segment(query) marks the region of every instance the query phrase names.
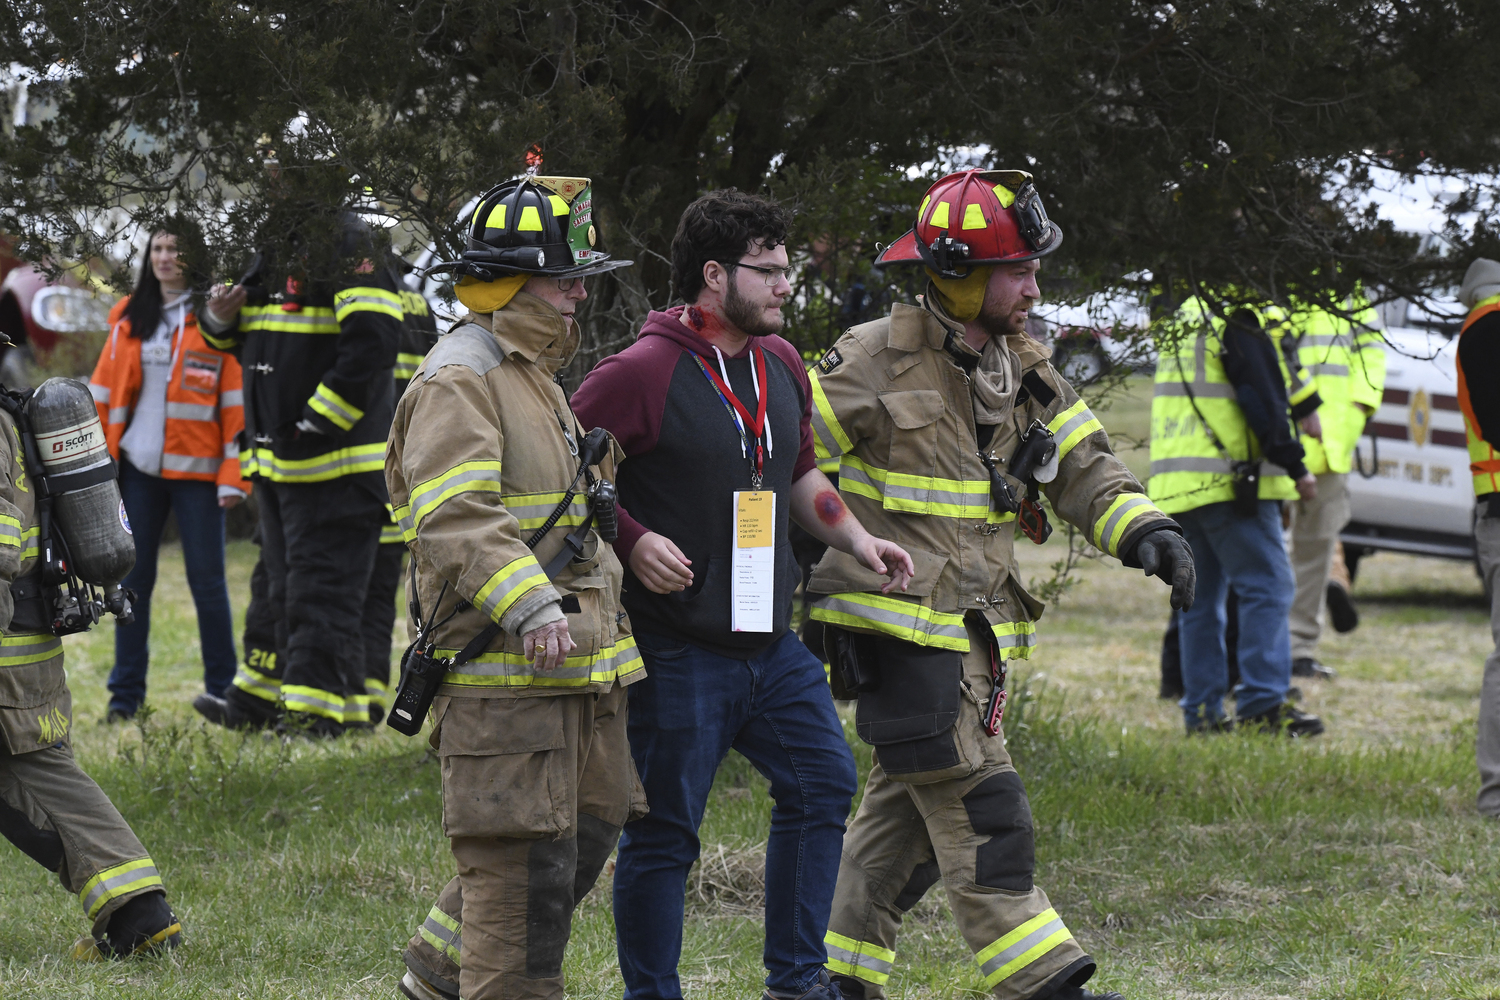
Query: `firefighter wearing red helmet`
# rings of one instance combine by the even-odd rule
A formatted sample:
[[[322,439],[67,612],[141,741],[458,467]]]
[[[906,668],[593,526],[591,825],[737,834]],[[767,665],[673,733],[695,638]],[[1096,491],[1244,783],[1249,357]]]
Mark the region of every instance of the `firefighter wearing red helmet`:
[[[840,492],[869,532],[897,541],[912,554],[917,574],[904,594],[881,594],[882,581],[841,552],[829,550],[811,577],[812,617],[824,623],[836,694],[858,699],[857,732],[876,752],[864,797],[847,833],[827,939],[829,967],[845,998],[881,998],[896,961],[896,940],[903,915],[940,879],[987,988],[1003,1000],[1092,997],[1083,987],[1096,968],[1033,879],[1034,844],[1030,806],[1001,734],[1007,663],[1031,656],[1043,605],[1022,588],[1013,548],[1020,534],[1040,543],[1051,530],[1039,496],[1100,549],[1171,584],[1174,608],[1192,602],[1193,562],[1176,524],[1149,501],[1137,480],[1113,454],[1101,424],[1048,360],[1051,350],[1025,333],[1030,310],[1038,299],[1037,261],[1063,242],[1027,172],[967,170],[941,178],[923,199],[914,228],[881,254],[875,265],[920,264],[930,280],[919,305],[896,304],[888,317],[850,329],[811,371],[817,456],[838,461]]]

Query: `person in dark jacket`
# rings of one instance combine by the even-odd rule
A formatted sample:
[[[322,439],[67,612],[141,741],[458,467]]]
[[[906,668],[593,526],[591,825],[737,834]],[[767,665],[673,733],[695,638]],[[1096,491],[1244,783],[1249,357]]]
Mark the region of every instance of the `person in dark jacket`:
[[[792,593],[799,576],[787,534],[790,519],[900,588],[913,572],[907,552],[864,531],[815,464],[810,424],[811,388],[798,351],[780,336],[781,308],[791,293],[785,242],[791,216],[776,204],[742,192],[720,191],[703,196],[685,211],[673,242],[673,280],[688,305],[650,314],[635,344],[596,366],[571,401],[583,427],[601,426],[613,434],[627,455],[619,470],[620,527],[616,550],[627,566],[622,594],[648,674],[631,689],[629,740],[651,812],[625,825],[614,879],[614,906],[621,971],[628,1000],[674,1000],[682,995],[678,974],[686,881],[699,849],[697,835],[716,770],[732,746],[769,777],[775,805],[767,851],[765,958],[768,996],[838,1000],[825,971],[824,938],[856,773],[822,666],[789,629]],[[747,524],[740,507],[748,493],[774,501],[758,523],[770,556],[760,577],[733,554]],[[764,586],[759,619],[743,600],[746,583]]]

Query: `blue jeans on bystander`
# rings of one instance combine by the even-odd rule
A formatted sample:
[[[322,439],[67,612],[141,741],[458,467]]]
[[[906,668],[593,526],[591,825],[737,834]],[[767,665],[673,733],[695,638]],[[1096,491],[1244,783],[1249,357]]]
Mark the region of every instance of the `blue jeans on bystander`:
[[[212,482],[164,479],[144,473],[122,458],[119,485],[136,546],[136,563],[122,585],[135,591],[134,623],[115,628],[115,664],[107,682],[111,694],[109,709],[133,716],[145,699],[149,652],[151,598],[157,575],[158,551],[169,511],[176,511],[188,584],[197,613],[205,688],[211,695],[222,696],[230,685],[237,667],[231,611],[225,574],[225,516],[217,501],[217,485]]]
[[[613,885],[618,954],[627,1000],[675,1000],[683,995],[677,969],[682,947],[685,890],[689,871],[700,852],[698,831],[719,764],[733,747],[770,781],[773,806],[765,869],[766,896],[764,961],[770,990],[798,993],[817,982],[826,960],[824,941],[856,777],[854,762],[835,709],[823,666],[791,632],[749,661],[724,657],[680,641],[648,633],[636,633],[648,676],[630,687],[628,731],[632,753],[646,791],[650,814],[623,827]]]
[[[1197,570],[1196,598],[1190,610],[1179,612],[1184,695],[1180,702],[1188,728],[1223,720],[1228,673],[1225,640],[1227,592],[1232,584],[1238,598],[1238,660],[1242,680],[1236,695],[1238,716],[1247,717],[1268,711],[1284,703],[1290,683],[1291,657],[1289,613],[1295,592],[1295,583],[1282,537],[1279,503],[1262,499],[1255,517],[1237,516],[1230,502],[1216,503],[1174,514],[1191,548]]]

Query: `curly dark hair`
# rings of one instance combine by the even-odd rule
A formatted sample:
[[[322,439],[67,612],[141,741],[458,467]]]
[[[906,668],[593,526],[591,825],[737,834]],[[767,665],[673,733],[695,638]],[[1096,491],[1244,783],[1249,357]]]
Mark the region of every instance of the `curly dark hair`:
[[[684,212],[671,245],[672,279],[678,295],[688,303],[695,302],[705,286],[703,267],[708,261],[717,261],[725,265],[738,262],[757,241],[769,250],[786,243],[792,220],[791,212],[772,200],[732,188],[708,192],[690,204]]]

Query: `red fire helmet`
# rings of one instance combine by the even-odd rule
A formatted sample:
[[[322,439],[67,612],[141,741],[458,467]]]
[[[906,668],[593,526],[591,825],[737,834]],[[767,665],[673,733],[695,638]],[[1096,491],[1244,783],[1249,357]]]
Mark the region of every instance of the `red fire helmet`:
[[[874,263],[876,267],[919,262],[948,278],[964,277],[973,266],[1023,262],[1049,254],[1062,243],[1062,230],[1049,219],[1029,172],[1014,170],[970,170],[950,174],[937,181],[929,190],[918,212],[915,227],[881,252]]]

